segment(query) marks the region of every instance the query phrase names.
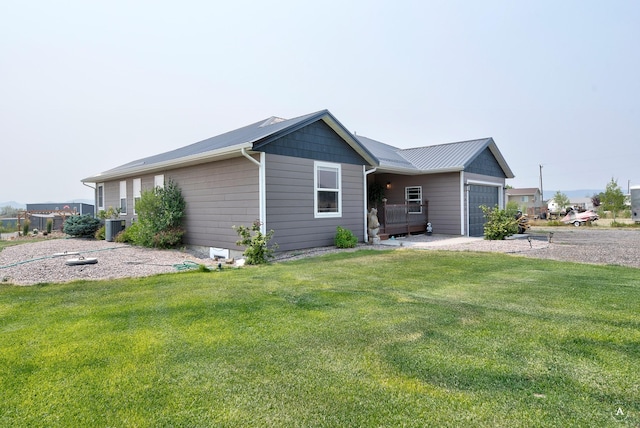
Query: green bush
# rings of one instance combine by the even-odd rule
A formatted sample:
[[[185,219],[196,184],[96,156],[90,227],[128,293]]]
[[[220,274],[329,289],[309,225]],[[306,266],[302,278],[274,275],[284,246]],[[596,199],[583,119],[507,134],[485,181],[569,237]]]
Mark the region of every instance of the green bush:
[[[103,224],[95,233],[94,236],[95,239],[100,240],[105,240],[106,234],[106,228]]]
[[[53,221],[52,219],[48,219],[46,223],[46,230],[47,234],[51,234],[53,227]]]
[[[338,226],[337,229],[334,241],[336,246],[339,248],[353,248],[357,245],[358,239],[351,230]]]
[[[164,187],[157,187],[153,190],[143,191],[140,198],[136,204],[136,211],[138,215],[138,225],[131,237],[135,244],[147,247],[167,248],[179,245],[185,232],[181,225],[185,214],[186,204],[179,188],[171,179]]]
[[[153,248],[160,248],[164,249],[177,247],[182,241],[185,231],[181,228],[173,228],[157,232],[153,237],[152,244]]]
[[[269,248],[269,243],[275,231],[271,230],[264,235],[261,231],[261,222],[256,219],[250,228],[245,226],[232,226],[240,238],[235,244],[246,248],[243,253],[246,258],[247,264],[254,265],[267,263],[269,258],[273,257],[274,249],[278,249],[278,244],[274,244]]]
[[[69,217],[65,222],[63,228],[64,233],[72,236],[89,238],[90,237],[95,237],[96,232],[101,226],[100,220],[88,214],[80,216],[75,215]]]
[[[139,231],[139,222],[133,222],[130,226],[126,228],[121,231],[114,237],[114,241],[120,243],[127,243],[136,244]]]
[[[25,221],[22,225],[22,234],[23,236],[27,236],[29,232],[30,224],[30,222],[29,221]]]
[[[479,208],[481,208],[484,214],[486,221],[484,227],[484,238],[488,240],[502,240],[506,237],[516,234],[518,231],[518,223],[515,217],[517,211],[510,207],[506,209],[499,209],[496,205],[493,209],[483,205]]]

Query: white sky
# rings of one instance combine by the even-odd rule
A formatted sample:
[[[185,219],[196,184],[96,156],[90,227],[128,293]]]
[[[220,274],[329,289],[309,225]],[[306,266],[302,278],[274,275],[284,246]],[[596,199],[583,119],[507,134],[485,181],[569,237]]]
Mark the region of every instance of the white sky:
[[[507,182],[515,187],[539,187],[539,164],[543,165],[544,194],[551,190],[602,189],[613,177],[626,193],[627,186],[640,184],[640,3],[636,1],[358,1],[180,1],[2,1],[0,7],[0,201],[31,203],[92,198],[93,192],[79,180],[133,160],[180,147],[273,116],[290,118],[327,108],[351,131],[399,147],[414,147],[492,136],[517,177]]]

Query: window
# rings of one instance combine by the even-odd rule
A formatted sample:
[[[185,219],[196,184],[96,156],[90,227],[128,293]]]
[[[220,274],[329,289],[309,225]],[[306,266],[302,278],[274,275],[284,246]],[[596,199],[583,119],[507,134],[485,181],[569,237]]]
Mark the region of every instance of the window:
[[[164,188],[164,175],[156,175],[154,178],[154,188],[158,187],[163,188]]]
[[[529,202],[529,197],[527,196],[522,196],[521,198],[521,202]]]
[[[126,181],[120,181],[120,213],[122,214],[126,214],[127,212],[127,204],[126,185]]]
[[[134,216],[136,213],[136,206],[139,201],[140,201],[141,197],[141,178],[137,178],[133,180],[133,212]]]
[[[341,166],[337,164],[318,162],[314,162],[314,184],[315,198],[314,203],[315,207],[315,217],[341,217]]]
[[[97,200],[98,210],[104,210],[104,184],[102,183],[97,185]]]
[[[422,186],[414,186],[410,187],[405,187],[405,200],[408,207],[409,214],[410,213],[418,214],[422,213]]]

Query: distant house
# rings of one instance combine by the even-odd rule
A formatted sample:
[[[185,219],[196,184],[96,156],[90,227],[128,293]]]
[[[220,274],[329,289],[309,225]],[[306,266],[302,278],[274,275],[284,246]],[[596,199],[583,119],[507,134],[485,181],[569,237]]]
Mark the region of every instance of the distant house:
[[[248,225],[259,219],[264,230],[275,230],[273,241],[278,243],[280,251],[333,245],[337,225],[348,228],[362,241],[367,237],[366,214],[371,207],[369,191],[373,186],[383,190],[387,205],[404,206],[402,213],[403,221],[418,223],[423,231],[426,221],[433,222],[434,232],[457,235],[482,235],[483,217],[479,205],[504,205],[505,179],[514,177],[492,138],[408,149],[402,149],[350,133],[327,109],[292,119],[271,117],[232,131],[177,149],[131,162],[81,180],[95,186],[96,208],[101,211],[116,206],[128,224],[136,218],[135,203],[143,191],[173,181],[180,187],[186,202],[184,244],[217,253],[230,254],[243,250],[234,243],[239,239],[231,226]]]
[[[48,221],[52,221],[52,230],[62,230],[66,218],[72,215],[95,215],[95,210],[93,205],[82,203],[72,203],[67,202],[63,203],[36,203],[26,204],[26,210],[25,214],[30,224],[30,229],[46,230],[46,225]]]
[[[536,188],[512,188],[506,190],[507,203],[512,202],[516,203],[519,208],[530,217],[539,217],[544,210],[540,189]]]
[[[591,198],[587,197],[582,197],[584,198],[571,198],[570,200],[570,204],[572,208],[578,211],[593,210],[594,208],[593,202]]]

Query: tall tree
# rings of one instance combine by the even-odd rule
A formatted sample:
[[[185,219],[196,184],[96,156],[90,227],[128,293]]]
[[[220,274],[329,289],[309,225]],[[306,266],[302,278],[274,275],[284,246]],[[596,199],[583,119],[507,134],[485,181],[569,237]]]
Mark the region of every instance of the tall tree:
[[[601,207],[606,211],[612,211],[614,221],[615,221],[617,213],[618,212],[624,209],[625,196],[617,182],[617,180],[612,179],[606,186],[604,193],[601,194]]]

